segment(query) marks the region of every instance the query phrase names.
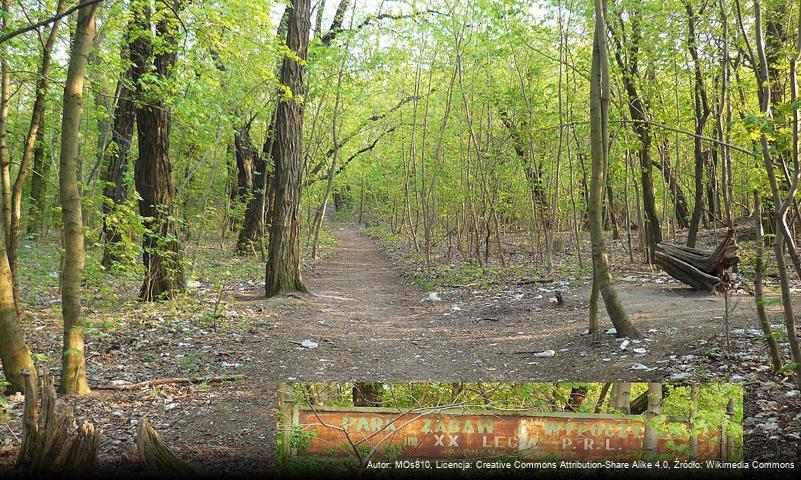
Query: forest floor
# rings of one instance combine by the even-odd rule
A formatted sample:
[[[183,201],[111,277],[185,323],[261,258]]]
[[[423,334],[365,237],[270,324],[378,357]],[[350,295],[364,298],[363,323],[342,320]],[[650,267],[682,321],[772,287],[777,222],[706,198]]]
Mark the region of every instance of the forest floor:
[[[172,302],[147,305],[135,301],[136,276],[110,282],[106,274],[87,269],[87,315],[93,327],[88,331],[87,361],[93,395],[67,399],[81,417],[103,428],[102,462],[115,468],[135,462],[134,434],[140,419],[147,415],[169,445],[206,472],[251,473],[271,469],[275,450],[275,397],[279,381],[494,381],[735,380],[746,384],[746,439],[747,459],[799,456],[801,397],[789,379],[771,375],[755,319],[753,298],[743,291],[725,297],[693,293],[663,274],[623,268],[614,272],[624,305],[645,339],[627,342],[604,333],[595,347],[587,333],[589,274],[586,270],[542,279],[540,272],[512,266],[490,280],[448,270],[442,275],[428,275],[408,249],[390,241],[371,239],[351,224],[337,223],[329,227],[337,245],[326,245],[324,259],[307,263],[304,277],[312,293],[264,300],[261,261],[224,254],[225,245],[197,245],[197,270],[191,273],[190,294]],[[57,280],[52,275],[58,263],[42,253],[55,245],[37,241],[27,253],[32,277],[50,279],[23,293],[33,304],[23,326],[41,365],[57,374],[60,340]],[[240,374],[244,380],[194,385],[163,385],[127,391],[103,390],[99,386],[167,377]],[[9,397],[0,445],[0,469],[10,464],[18,444],[22,398]],[[604,332],[612,326],[601,308],[600,322]],[[553,302],[557,289],[565,300],[560,307]],[[729,346],[724,338],[728,322]]]

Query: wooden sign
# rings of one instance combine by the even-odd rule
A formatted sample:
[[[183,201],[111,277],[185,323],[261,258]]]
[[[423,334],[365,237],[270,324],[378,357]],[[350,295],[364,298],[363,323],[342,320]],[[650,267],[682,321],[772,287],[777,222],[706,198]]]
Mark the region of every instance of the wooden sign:
[[[292,422],[303,435],[294,454],[336,457],[351,456],[358,450],[364,458],[369,452],[375,455],[391,453],[395,458],[436,459],[462,459],[513,456],[527,459],[568,460],[633,460],[642,456],[645,427],[644,417],[595,414],[560,413],[520,415],[507,412],[426,409],[421,411],[404,412],[382,408],[295,408]],[[690,439],[687,429],[672,428],[672,436],[658,439],[658,452],[676,459],[687,459]],[[698,459],[716,459],[721,457],[720,429],[712,429],[698,436]]]

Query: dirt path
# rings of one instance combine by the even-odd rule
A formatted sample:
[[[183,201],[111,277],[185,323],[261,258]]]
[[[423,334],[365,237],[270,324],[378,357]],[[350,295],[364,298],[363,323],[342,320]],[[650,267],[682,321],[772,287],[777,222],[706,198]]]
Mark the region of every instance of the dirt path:
[[[372,241],[351,227],[339,226],[334,231],[338,244],[331,257],[306,278],[314,296],[303,300],[297,311],[280,322],[270,343],[274,344],[278,379],[317,381],[366,379],[385,380],[569,380],[648,379],[664,378],[671,355],[682,355],[694,349],[691,340],[711,338],[721,331],[724,308],[723,297],[694,294],[674,283],[641,283],[637,277],[620,283],[621,296],[632,318],[647,338],[623,351],[612,335],[603,335],[601,347],[589,347],[589,337],[581,333],[586,329],[588,285],[557,287],[565,294],[566,306],[551,306],[552,286],[530,285],[512,290],[484,291],[465,289],[447,289],[437,292],[442,301],[427,302],[428,293],[404,282],[403,277]],[[733,323],[735,329],[753,308],[749,297],[738,297]],[[554,358],[539,358],[529,352],[556,350]],[[292,342],[312,340],[320,347],[308,350]],[[630,370],[638,362],[654,370]],[[646,354],[633,353],[634,348],[646,348]],[[601,313],[604,329],[612,327]]]

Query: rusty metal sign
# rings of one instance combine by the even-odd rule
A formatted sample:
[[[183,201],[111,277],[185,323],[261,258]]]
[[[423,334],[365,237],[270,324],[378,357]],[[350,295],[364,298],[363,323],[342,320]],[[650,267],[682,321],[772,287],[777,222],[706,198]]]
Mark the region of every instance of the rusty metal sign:
[[[361,455],[390,453],[398,458],[443,459],[462,459],[513,456],[529,459],[575,460],[630,460],[640,458],[643,450],[645,424],[642,417],[594,414],[542,414],[522,415],[505,412],[429,410],[425,411],[405,412],[382,408],[296,408],[293,414],[294,429],[303,433],[294,454],[302,455],[340,457],[353,455],[358,451]],[[688,430],[672,428],[670,437],[658,438],[658,451],[677,459],[686,459],[690,441]],[[719,429],[711,429],[698,436],[698,459],[716,459],[721,457],[721,433]]]

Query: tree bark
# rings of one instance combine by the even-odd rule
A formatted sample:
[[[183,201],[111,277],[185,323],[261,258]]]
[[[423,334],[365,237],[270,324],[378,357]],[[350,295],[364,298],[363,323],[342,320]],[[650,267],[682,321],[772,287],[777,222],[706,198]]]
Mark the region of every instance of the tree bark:
[[[44,117],[37,133],[36,144],[34,151],[33,170],[33,175],[31,181],[30,203],[27,227],[27,233],[29,235],[42,230],[47,212],[47,196],[48,176],[50,169],[50,163],[45,146],[45,119]]]
[[[310,24],[310,0],[293,0],[287,24],[287,46],[298,58],[284,58],[281,73],[281,82],[291,93],[291,98],[282,98],[277,106],[276,115],[274,148],[275,176],[275,203],[270,230],[269,246],[265,282],[266,295],[270,297],[295,290],[307,291],[302,279],[300,269],[300,204],[303,173],[302,150],[302,135],[305,97],[307,91],[303,76],[305,69],[304,64],[308,56],[308,48]]]
[[[683,246],[664,243],[659,243],[655,259],[657,265],[670,275],[700,291],[714,291],[725,290],[731,287],[732,281],[728,270],[737,265],[739,261],[738,252],[739,248],[734,237],[734,230],[729,230],[725,238],[714,251],[710,252]]]
[[[22,375],[23,369],[35,374],[36,370],[29,350],[26,344],[18,318],[12,291],[13,279],[7,257],[4,236],[0,234],[0,358],[6,379],[10,384],[8,388],[8,392],[24,392],[24,379]]]
[[[645,427],[643,443],[643,453],[653,455],[657,453],[658,441],[658,432],[656,427],[653,422],[655,418],[661,415],[662,405],[662,383],[648,383],[648,402],[647,406]]]
[[[84,334],[85,322],[81,310],[81,283],[83,279],[85,261],[81,190],[78,175],[78,157],[80,128],[83,111],[83,90],[89,51],[94,39],[97,3],[79,9],[64,92],[62,124],[61,128],[60,179],[59,183],[63,228],[63,266],[61,275],[62,311],[64,326],[64,338],[60,389],[62,393],[75,393],[81,395],[89,393],[89,386],[86,378],[84,348]]]
[[[134,90],[131,82],[133,75],[132,66],[129,64],[119,81],[118,97],[113,116],[111,139],[104,153],[107,168],[103,178],[104,184],[102,209],[103,213],[103,228],[101,236],[101,240],[104,246],[102,265],[107,268],[122,260],[119,250],[123,235],[113,218],[118,206],[128,201],[128,192],[127,175],[129,167],[128,156],[131,148],[136,115],[133,102]],[[130,47],[126,46],[123,51],[123,61],[130,61]],[[129,35],[132,30],[129,26]]]
[[[79,428],[76,422],[72,408],[67,406],[64,401],[57,398],[53,382],[47,374],[43,375],[41,392],[39,391],[37,379],[34,375],[26,374],[25,379],[26,386],[23,419],[23,435],[16,466],[35,478],[62,477],[80,478],[94,473],[102,431],[90,423],[85,423]],[[41,397],[41,410],[38,404]]]
[[[174,454],[167,446],[146,418],[142,418],[137,429],[136,445],[139,458],[149,472],[155,474],[167,476],[184,477],[193,476],[197,473],[192,466],[183,461]]]
[[[236,183],[235,187],[231,189],[231,200],[241,202],[246,201],[253,191],[254,182],[253,173],[255,164],[259,155],[257,148],[254,145],[250,135],[250,131],[252,122],[247,122],[237,128],[234,135],[234,141],[237,171]]]
[[[7,133],[10,95],[10,76],[6,53],[7,47],[2,43],[0,51],[0,205],[1,209],[0,213],[6,245],[11,245],[11,181],[10,158]],[[2,0],[2,18],[0,23],[3,31],[8,31],[10,20],[9,0]]]
[[[595,0],[595,29],[594,33],[590,107],[591,131],[592,171],[588,208],[593,259],[593,282],[597,284],[597,288],[603,298],[607,312],[619,335],[634,338],[640,338],[641,334],[628,318],[613,284],[605,244],[603,228],[602,210],[608,165],[609,134],[608,129],[609,79],[605,18],[606,6],[604,0]]]
[[[783,365],[782,356],[776,338],[773,333],[765,308],[763,280],[764,270],[765,266],[764,261],[764,231],[762,223],[762,214],[761,199],[758,191],[755,190],[753,194],[754,198],[754,218],[756,250],[755,254],[754,279],[754,297],[759,323],[767,342],[769,350],[771,361],[774,371],[779,371]]]
[[[688,50],[693,61],[694,81],[695,134],[694,139],[694,156],[695,160],[694,173],[695,190],[694,197],[694,204],[686,246],[694,248],[696,244],[704,207],[704,168],[707,161],[708,152],[703,151],[702,138],[706,123],[710,113],[709,103],[704,83],[697,46],[696,30],[697,16],[690,1],[684,1],[687,16],[688,28]],[[714,207],[709,205],[710,209]]]
[[[135,165],[135,185],[140,196],[139,205],[140,215],[144,217],[146,230],[143,240],[143,262],[146,268],[145,278],[140,291],[140,298],[146,302],[172,297],[185,290],[185,281],[181,247],[179,242],[173,202],[176,195],[176,190],[169,153],[169,138],[171,122],[171,113],[163,98],[150,92],[144,82],[149,80],[145,76],[155,76],[155,81],[161,84],[169,81],[177,56],[179,23],[175,15],[184,5],[184,0],[172,0],[169,5],[157,1],[155,13],[148,2],[140,2],[135,5],[134,20],[137,26],[137,36],[131,44],[131,59],[133,63],[133,80],[137,88],[136,119],[138,134],[139,157]],[[157,18],[155,26],[155,39],[151,33],[152,17]],[[154,48],[155,43],[159,43],[159,48]]]
[[[615,384],[615,388],[610,399],[609,410],[625,414],[631,414],[631,383],[622,382]]]

